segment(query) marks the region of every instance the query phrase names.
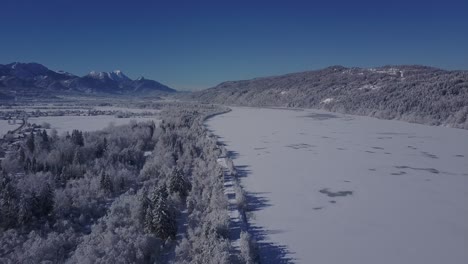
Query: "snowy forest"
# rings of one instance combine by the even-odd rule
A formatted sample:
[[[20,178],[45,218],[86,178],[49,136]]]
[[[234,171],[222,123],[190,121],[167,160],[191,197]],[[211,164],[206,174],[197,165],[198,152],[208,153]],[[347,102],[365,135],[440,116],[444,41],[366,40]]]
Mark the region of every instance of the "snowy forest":
[[[153,122],[133,122],[127,125],[117,126],[94,132],[84,132],[77,130],[59,136],[56,131],[31,133],[1,163],[0,180],[0,263],[233,263],[251,263],[255,261],[253,243],[248,235],[243,233],[241,250],[233,250],[229,238],[229,216],[227,210],[227,200],[223,190],[223,170],[216,161],[225,151],[203,126],[203,121],[209,117],[228,110],[210,105],[174,104],[165,108],[162,113],[163,120],[157,125]]]
[[[431,67],[402,65],[400,66],[388,66],[376,68],[348,68],[340,66],[334,66],[319,70],[246,80],[224,82],[215,87],[185,96],[194,100],[213,103],[247,106],[312,108],[350,114],[369,116],[385,119],[394,119],[423,124],[447,126],[468,129],[468,71],[448,71]]]

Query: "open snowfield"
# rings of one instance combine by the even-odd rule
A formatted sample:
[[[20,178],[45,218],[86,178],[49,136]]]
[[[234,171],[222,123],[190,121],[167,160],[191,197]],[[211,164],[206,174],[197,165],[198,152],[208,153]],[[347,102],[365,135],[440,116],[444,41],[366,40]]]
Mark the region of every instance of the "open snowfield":
[[[96,107],[91,108],[95,110],[106,111],[118,111],[134,113],[152,113],[154,114],[159,113],[162,111],[158,109],[144,108],[128,108],[124,107],[106,106],[98,106]]]
[[[37,111],[37,110],[42,111],[55,111],[78,110],[85,111],[89,110],[110,111],[119,111],[133,113],[151,113],[156,114],[161,112],[161,110],[148,108],[148,109],[142,108],[138,108],[116,107],[111,106],[79,107],[75,107],[65,106],[63,107],[36,107],[38,108],[30,107],[24,107],[6,108],[0,109],[0,112],[9,112],[17,110],[20,111],[24,111],[29,113]]]
[[[106,115],[102,115],[100,116],[57,116],[30,118],[28,120],[29,123],[35,123],[40,125],[45,122],[51,124],[51,129],[56,129],[59,134],[76,129],[83,131],[95,131],[103,129],[109,126],[111,123],[116,126],[121,125],[128,124],[132,120],[139,122],[150,121],[154,121],[157,123],[159,120],[155,117],[142,117],[122,118],[118,118],[114,116]]]
[[[290,261],[301,263],[386,263],[391,264],[440,263],[463,264],[468,262],[468,130],[435,127],[311,110],[298,111],[275,109],[233,108],[232,112],[209,119],[206,124],[227,146],[242,178],[241,182],[247,192],[253,216],[249,219],[250,229],[259,241],[260,255],[263,263],[285,263]]]
[[[19,127],[20,126],[22,121],[19,121],[18,124],[8,124],[8,120],[0,120],[0,137],[3,137],[8,131],[12,131]]]

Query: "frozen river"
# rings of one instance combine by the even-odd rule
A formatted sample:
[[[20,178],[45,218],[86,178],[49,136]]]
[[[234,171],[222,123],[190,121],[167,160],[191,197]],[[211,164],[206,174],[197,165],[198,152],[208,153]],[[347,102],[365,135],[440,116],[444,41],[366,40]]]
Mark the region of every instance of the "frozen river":
[[[388,263],[463,264],[468,262],[468,131],[441,127],[435,127],[310,110],[299,111],[275,109],[233,108],[232,112],[209,119],[206,124],[227,146],[242,177],[241,182],[248,194],[253,215],[250,220],[251,230],[259,241],[261,257],[264,263],[284,263],[290,261],[301,263]]]

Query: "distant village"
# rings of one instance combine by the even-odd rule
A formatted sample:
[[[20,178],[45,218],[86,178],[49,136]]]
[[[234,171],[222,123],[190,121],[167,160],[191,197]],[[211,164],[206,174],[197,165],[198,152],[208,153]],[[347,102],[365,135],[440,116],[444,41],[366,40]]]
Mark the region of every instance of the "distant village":
[[[0,161],[3,160],[8,153],[16,151],[20,147],[21,143],[26,136],[31,133],[35,133],[40,132],[43,128],[39,125],[27,123],[27,116],[16,116],[9,119],[7,119],[9,125],[21,124],[13,130],[7,132],[0,140]]]
[[[6,111],[0,111],[0,120],[7,120],[9,125],[11,125],[13,129],[8,132],[0,138],[0,161],[4,159],[8,154],[17,150],[20,147],[22,140],[32,133],[36,134],[45,129],[50,129],[50,123],[37,124],[28,122],[28,119],[34,117],[34,118],[48,116],[48,117],[55,116],[88,116],[111,115],[120,118],[128,118],[132,117],[154,115],[154,113],[148,112],[137,113],[125,111],[115,110],[78,109],[71,109],[49,110],[42,111],[40,110],[29,111],[14,109]]]

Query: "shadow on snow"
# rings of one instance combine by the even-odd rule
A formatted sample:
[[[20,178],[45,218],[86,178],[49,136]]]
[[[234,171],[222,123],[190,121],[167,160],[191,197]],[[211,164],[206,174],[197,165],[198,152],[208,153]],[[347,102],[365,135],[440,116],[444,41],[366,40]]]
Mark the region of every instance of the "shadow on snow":
[[[257,243],[260,263],[281,263],[279,264],[293,263],[295,259],[290,256],[295,253],[291,251],[286,246],[268,241],[268,236],[271,234],[275,234],[285,232],[282,230],[268,230],[262,227],[250,225],[248,222],[246,227],[250,233],[255,239]],[[245,213],[249,215],[256,211],[260,211],[272,205],[267,197],[265,192],[246,192],[247,207]],[[244,223],[240,222],[231,222],[230,230],[231,238],[239,238],[240,233],[243,228]],[[248,165],[235,165],[237,176],[238,179],[247,177],[252,173]],[[228,151],[227,156],[233,160],[233,161],[239,157],[239,153],[234,151]],[[243,215],[242,218],[247,219],[247,215]]]

